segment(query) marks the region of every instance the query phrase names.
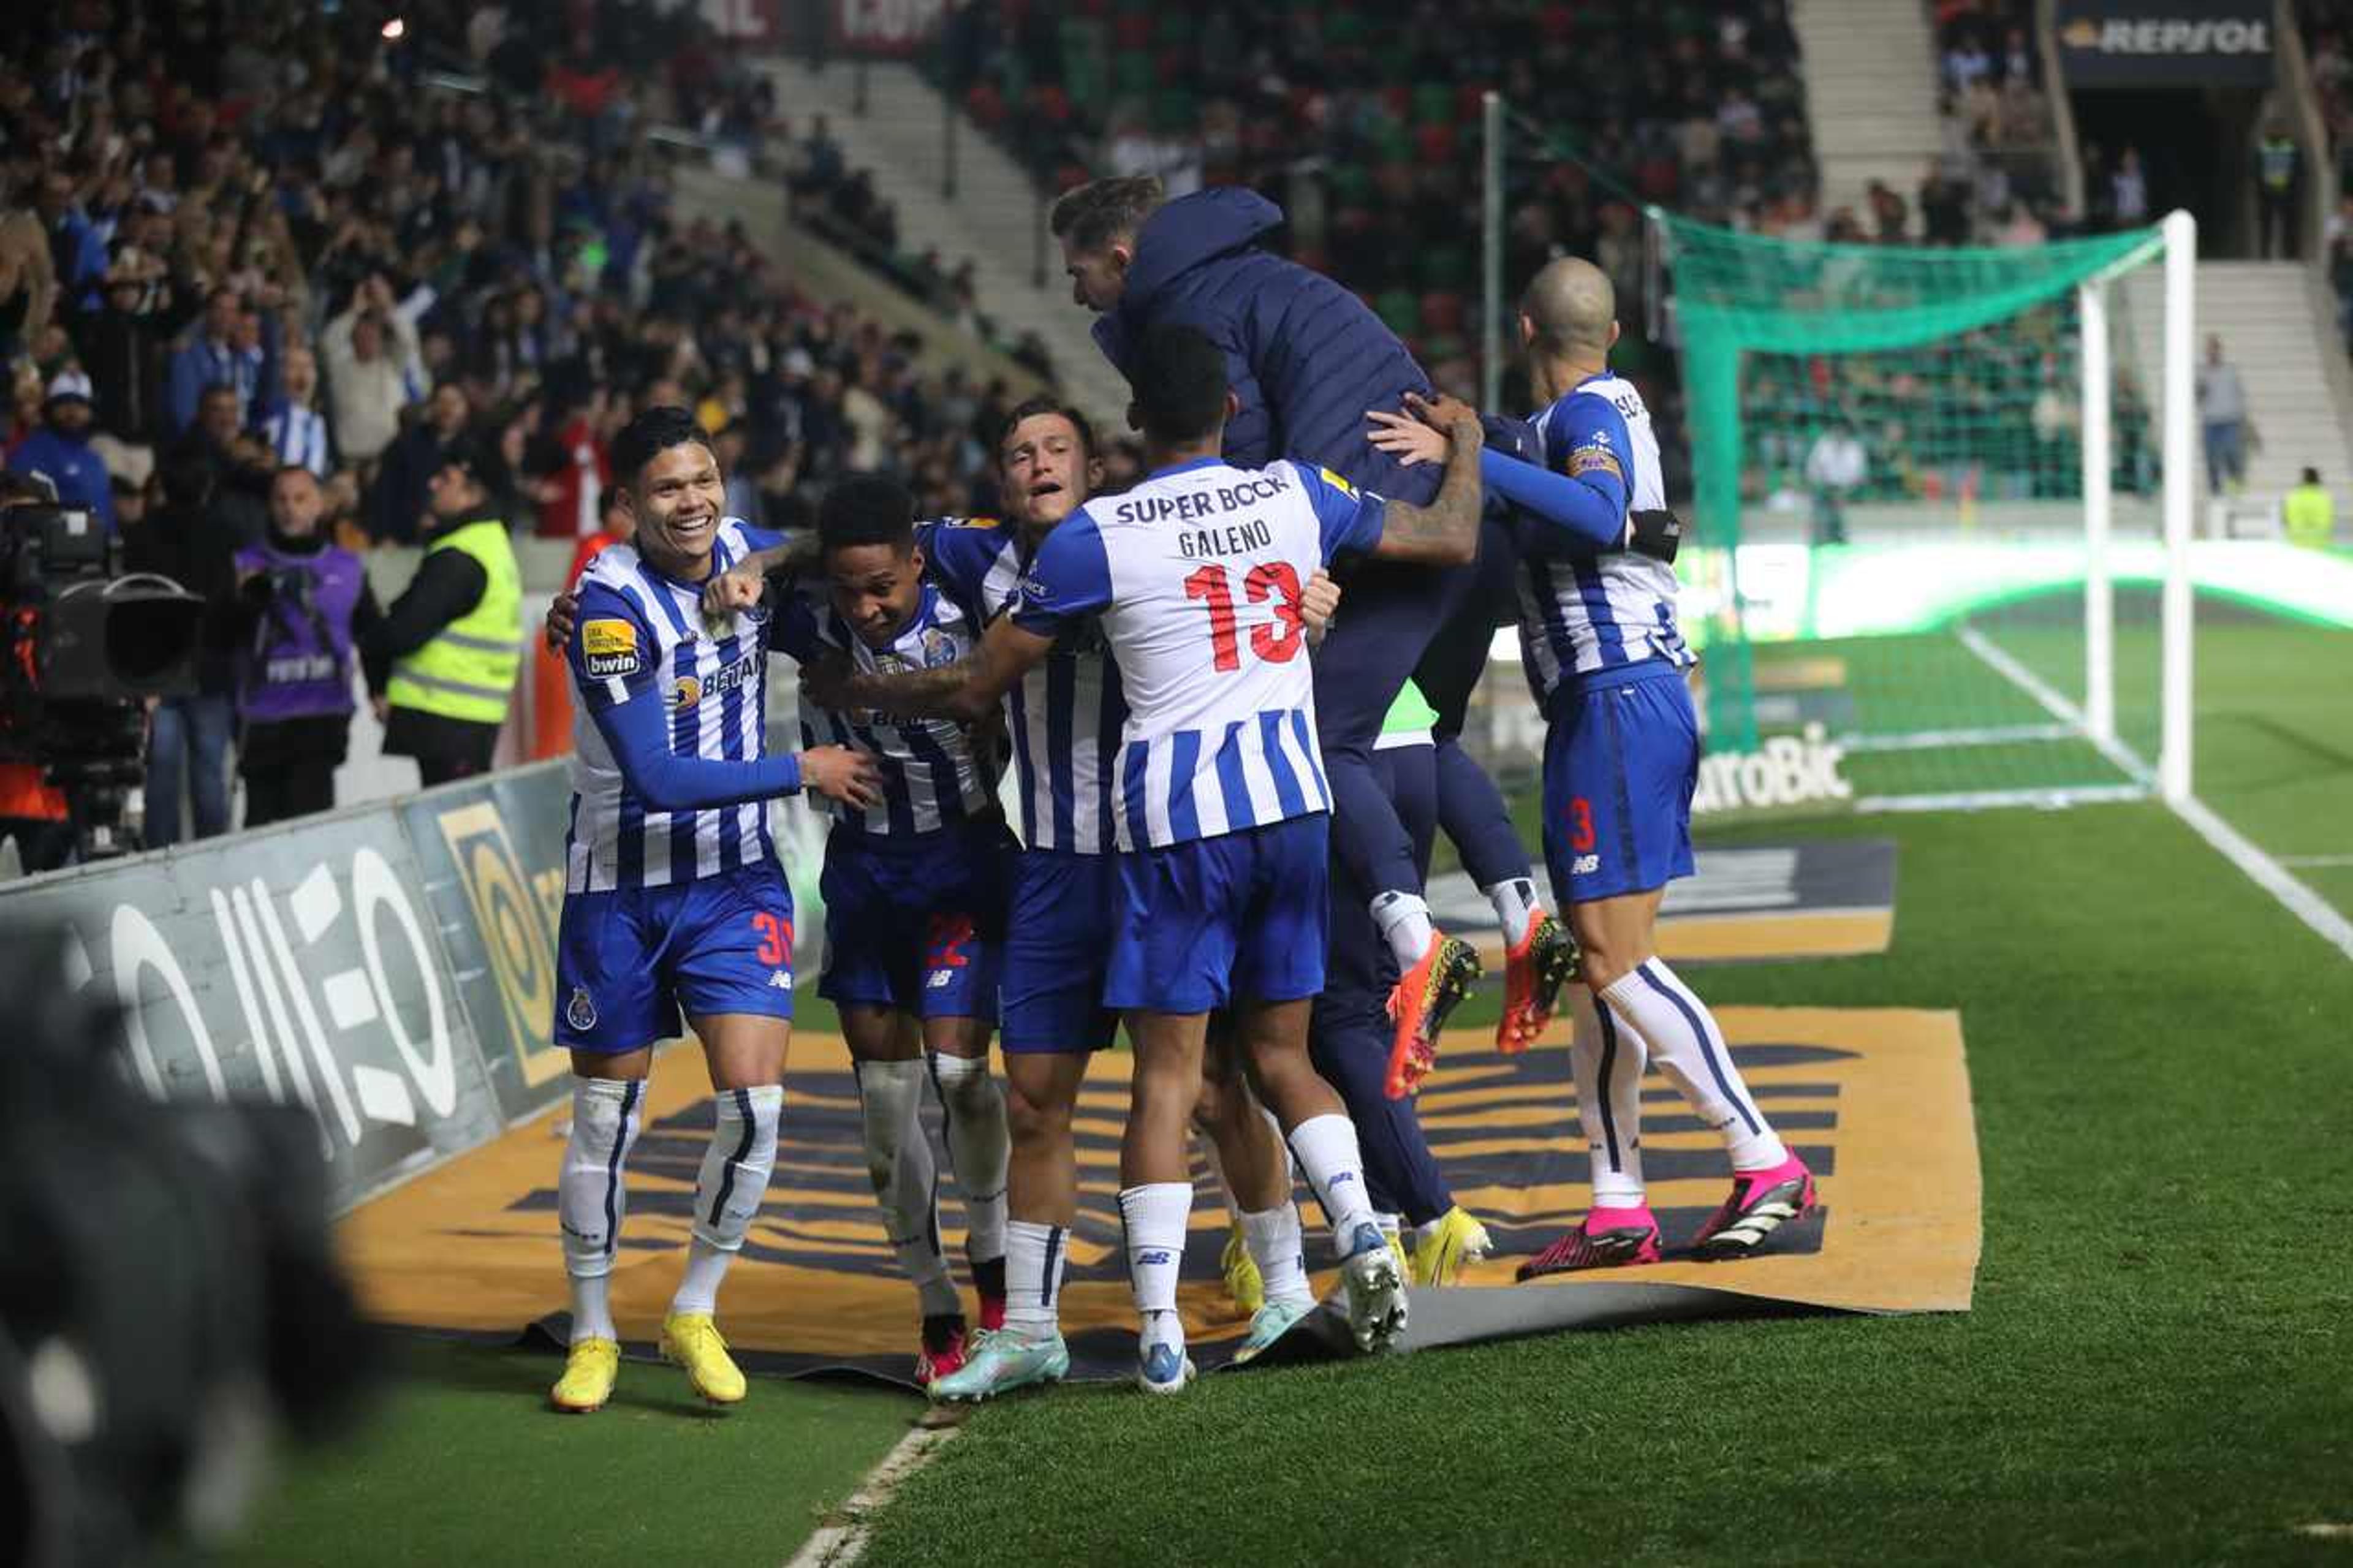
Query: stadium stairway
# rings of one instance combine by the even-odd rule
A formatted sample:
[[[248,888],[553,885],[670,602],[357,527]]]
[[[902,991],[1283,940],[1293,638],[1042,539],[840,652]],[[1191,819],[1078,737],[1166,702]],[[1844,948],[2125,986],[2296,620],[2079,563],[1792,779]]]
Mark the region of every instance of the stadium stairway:
[[[2335,499],[2339,517],[2353,515],[2353,374],[2347,371],[2326,286],[2302,262],[2200,261],[2196,271],[2195,353],[2202,363],[2207,336],[2221,337],[2226,360],[2239,371],[2261,449],[2249,452],[2244,495],[2251,499],[2275,500],[2295,484],[2304,467],[2315,467]],[[2163,292],[2161,269],[2150,265],[2123,279],[2121,321],[2140,382],[2161,408]],[[2196,528],[2208,530],[2202,446],[2193,435],[2200,503]]]
[[[1869,227],[1871,219],[1865,193],[1872,179],[1881,180],[1912,205],[1924,170],[1942,148],[1937,115],[1936,49],[1926,6],[1914,0],[1796,0],[1791,18],[1801,53],[1809,121],[1821,177],[1821,212],[1826,216],[1843,205]],[[1916,233],[1916,211],[1906,221]]]
[[[1071,302],[1058,252],[1048,243],[1045,287],[1036,287],[1033,275],[1036,233],[1042,224],[1038,184],[1018,162],[966,121],[957,125],[957,194],[952,200],[941,195],[944,100],[911,66],[876,61],[868,65],[868,110],[854,113],[856,68],[845,63],[814,73],[794,59],[763,62],[797,132],[813,114],[823,113],[850,167],[870,172],[879,195],[897,208],[902,249],[915,255],[934,248],[951,268],[968,257],[975,264],[980,306],[1008,341],[1033,330],[1046,346],[1065,393],[1105,429],[1124,430],[1128,397],[1124,382],[1105,363],[1088,333],[1092,317]]]

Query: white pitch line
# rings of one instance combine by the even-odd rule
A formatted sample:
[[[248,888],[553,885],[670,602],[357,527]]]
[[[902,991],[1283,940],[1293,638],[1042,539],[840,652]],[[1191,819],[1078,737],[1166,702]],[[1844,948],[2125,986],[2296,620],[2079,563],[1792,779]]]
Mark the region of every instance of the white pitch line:
[[[956,1423],[938,1426],[919,1425],[902,1438],[867,1476],[856,1493],[843,1502],[786,1563],[785,1568],[852,1568],[867,1546],[869,1522],[908,1476],[926,1463],[960,1428]]]
[[[2147,799],[2150,792],[2140,784],[2129,784],[2027,788],[1886,796],[1862,796],[1853,801],[1852,809],[1859,814],[1936,812],[1960,812],[2025,807],[2056,810],[2081,805],[2126,803]]]
[[[2105,739],[2091,734],[2084,711],[1973,627],[1965,625],[1958,627],[1957,636],[1966,648],[2017,687],[2062,723],[2074,730],[2129,778],[2146,786],[2153,783],[2153,769],[2112,738]]]
[[[2335,855],[2285,856],[2274,858],[2284,867],[2305,868],[2327,868],[2353,867],[2353,854]]]
[[[1847,752],[1881,752],[2026,743],[2038,742],[2079,739],[2083,731],[2074,725],[2061,723],[1936,730],[1885,734],[1849,734],[1838,738],[1837,744]]]
[[[2321,938],[2353,960],[2353,922],[2193,796],[2166,803],[2191,829]],[[2143,787],[2153,784],[2153,772],[2121,745],[2089,734],[2081,710],[1975,630],[1963,625],[1957,634],[1965,647],[2062,721],[2082,728],[2085,738]]]
[[[2173,805],[2173,808],[2191,828],[2311,929],[2349,959],[2353,959],[2353,923],[2277,861],[2261,850],[2193,796]]]

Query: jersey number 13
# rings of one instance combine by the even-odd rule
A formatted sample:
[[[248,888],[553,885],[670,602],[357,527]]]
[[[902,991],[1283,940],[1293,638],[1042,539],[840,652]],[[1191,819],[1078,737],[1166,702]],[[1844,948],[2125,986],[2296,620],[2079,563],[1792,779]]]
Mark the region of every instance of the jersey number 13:
[[[1302,646],[1305,628],[1300,607],[1302,588],[1295,569],[1286,562],[1253,564],[1243,575],[1243,597],[1252,605],[1271,602],[1276,624],[1254,624],[1250,629],[1250,651],[1259,660],[1284,664],[1296,657]],[[1205,600],[1209,615],[1214,668],[1224,672],[1240,668],[1240,652],[1229,569],[1223,563],[1201,566],[1183,579],[1187,599]]]

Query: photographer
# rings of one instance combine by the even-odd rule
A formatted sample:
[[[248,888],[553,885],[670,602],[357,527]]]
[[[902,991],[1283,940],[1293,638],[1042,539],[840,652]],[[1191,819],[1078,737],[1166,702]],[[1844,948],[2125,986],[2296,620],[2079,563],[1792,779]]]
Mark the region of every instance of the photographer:
[[[298,463],[280,468],[272,483],[269,537],[235,556],[238,585],[235,617],[238,645],[237,709],[242,725],[238,762],[246,787],[246,828],[330,809],[334,805],[334,773],[347,754],[354,649],[384,619],[358,557],[327,541],[322,528],[326,496],[315,474]],[[365,660],[369,692],[381,696],[386,684],[386,660]]]

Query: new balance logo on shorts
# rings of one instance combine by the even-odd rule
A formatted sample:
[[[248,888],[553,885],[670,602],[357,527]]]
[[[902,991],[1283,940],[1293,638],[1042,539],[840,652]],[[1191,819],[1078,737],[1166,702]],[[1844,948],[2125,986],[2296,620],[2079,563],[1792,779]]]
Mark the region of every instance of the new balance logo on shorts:
[[[1571,865],[1571,875],[1586,875],[1595,873],[1599,868],[1599,854],[1586,854],[1576,857]]]
[[[773,971],[768,982],[769,987],[790,992],[793,988],[793,982],[790,972],[781,971]]]

